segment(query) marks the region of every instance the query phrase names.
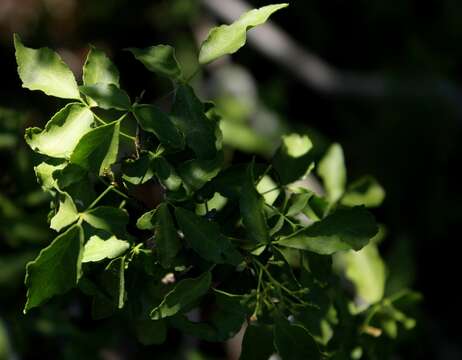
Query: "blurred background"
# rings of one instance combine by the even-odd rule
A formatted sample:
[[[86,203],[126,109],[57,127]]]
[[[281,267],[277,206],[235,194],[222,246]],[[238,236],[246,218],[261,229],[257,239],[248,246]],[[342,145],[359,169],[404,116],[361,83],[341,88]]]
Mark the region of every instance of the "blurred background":
[[[194,79],[194,85],[202,97],[214,99],[224,117],[222,126],[227,144],[243,152],[256,152],[264,157],[270,157],[284,132],[297,131],[309,133],[320,156],[331,142],[340,142],[344,148],[349,180],[355,180],[366,173],[375,176],[386,190],[386,201],[374,214],[385,225],[387,236],[380,249],[392,273],[387,287],[412,287],[423,294],[417,328],[400,344],[398,359],[462,359],[460,274],[459,227],[461,223],[460,158],[462,151],[462,4],[459,0],[329,0],[291,0],[289,8],[275,14],[272,24],[251,32],[250,44],[235,55],[210,65]],[[22,140],[25,127],[44,124],[56,110],[61,101],[22,89],[16,70],[12,40],[13,31],[19,33],[28,47],[48,46],[58,51],[79,78],[89,43],[106,50],[120,70],[122,87],[134,97],[146,89],[145,99],[154,101],[170,91],[170,84],[161,78],[146,75],[145,68],[122,49],[166,43],[176,47],[178,58],[188,74],[193,73],[197,65],[197,48],[211,26],[234,19],[246,8],[267,5],[268,1],[248,0],[0,0],[0,358],[32,359],[37,358],[153,358],[148,349],[140,350],[135,343],[125,342],[125,353],[114,350],[120,335],[111,329],[125,326],[115,320],[94,322],[82,315],[80,307],[54,302],[25,316],[21,313],[25,297],[23,282],[24,266],[52,237],[47,225],[48,201],[36,183],[33,171],[34,157]],[[165,346],[157,349],[156,358],[169,358]],[[195,352],[189,359],[210,358]]]

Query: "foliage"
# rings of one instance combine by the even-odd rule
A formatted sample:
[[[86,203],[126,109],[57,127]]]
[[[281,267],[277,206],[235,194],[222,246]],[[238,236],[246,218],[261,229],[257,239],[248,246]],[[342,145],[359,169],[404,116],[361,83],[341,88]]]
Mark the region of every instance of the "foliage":
[[[168,328],[206,340],[222,342],[232,337],[247,323],[241,358],[264,359],[276,352],[284,359],[321,358],[356,358],[362,351],[372,358],[385,357],[378,349],[388,343],[382,332],[392,339],[398,335],[398,324],[410,329],[415,323],[398,308],[403,302],[416,300],[414,294],[406,291],[384,296],[385,269],[376,247],[379,228],[366,206],[378,206],[385,194],[376,181],[369,177],[348,187],[342,149],[339,144],[333,144],[316,168],[327,193],[315,193],[305,182],[315,168],[312,142],[306,134],[287,134],[269,164],[254,158],[246,163],[232,163],[222,140],[218,111],[213,103],[200,101],[170,46],[164,45],[128,50],[151,71],[172,81],[174,97],[170,110],[143,102],[142,94],[133,99],[120,87],[119,72],[109,58],[99,49],[91,48],[83,69],[83,84],[79,86],[72,73],[56,53],[49,49],[29,49],[15,36],[18,71],[24,87],[71,101],[54,115],[43,129],[28,128],[25,140],[41,159],[35,170],[39,184],[53,198],[49,226],[59,234],[27,266],[26,284],[28,288],[25,314],[56,296],[77,287],[91,299],[93,317],[97,319],[120,315],[134,328],[141,344],[158,344],[164,342]],[[272,12],[287,6],[281,3],[248,12],[234,24],[213,29],[201,47],[199,61],[203,65],[244,46],[246,30],[265,22]],[[188,316],[196,309],[208,309],[198,323]],[[352,281],[355,292],[348,292],[344,280]]]

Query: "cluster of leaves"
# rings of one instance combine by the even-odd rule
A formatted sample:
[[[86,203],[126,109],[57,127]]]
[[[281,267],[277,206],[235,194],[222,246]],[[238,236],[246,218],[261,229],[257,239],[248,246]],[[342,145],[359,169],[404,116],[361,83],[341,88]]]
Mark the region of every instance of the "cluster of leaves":
[[[174,49],[166,45],[128,49],[148,70],[172,80],[174,99],[169,110],[144,102],[142,94],[133,101],[120,86],[118,69],[100,49],[90,48],[83,70],[83,84],[79,86],[71,71],[56,53],[47,48],[33,49],[27,47],[15,36],[18,71],[24,87],[71,101],[55,114],[43,129],[28,128],[25,141],[43,160],[34,169],[42,189],[53,196],[49,226],[59,234],[27,267],[26,281],[27,293],[26,312],[55,296],[77,287],[91,298],[93,318],[100,319],[122,312],[142,343],[159,344],[165,341],[169,327],[208,341],[226,341],[247,324],[241,359],[266,359],[276,351],[283,359],[360,357],[363,350],[373,355],[377,348],[376,337],[384,330],[396,335],[397,322],[411,328],[413,321],[397,309],[396,302],[406,300],[413,293],[401,293],[391,298],[383,298],[383,289],[362,297],[349,293],[332,268],[332,258],[339,253],[338,263],[358,264],[355,251],[368,250],[362,256],[368,259],[378,255],[372,241],[380,229],[365,206],[377,206],[383,199],[383,190],[372,178],[365,178],[347,187],[342,148],[334,143],[316,168],[325,188],[324,195],[312,191],[305,180],[315,168],[310,139],[306,135],[288,134],[269,164],[253,161],[242,164],[231,164],[222,145],[219,114],[213,103],[199,101],[175,56]],[[272,13],[286,6],[280,3],[247,12],[235,23],[212,29],[200,50],[199,63],[203,65],[244,46],[247,30],[265,22]],[[360,268],[349,265],[345,274],[354,284],[364,283]],[[201,310],[199,322],[191,318]]]

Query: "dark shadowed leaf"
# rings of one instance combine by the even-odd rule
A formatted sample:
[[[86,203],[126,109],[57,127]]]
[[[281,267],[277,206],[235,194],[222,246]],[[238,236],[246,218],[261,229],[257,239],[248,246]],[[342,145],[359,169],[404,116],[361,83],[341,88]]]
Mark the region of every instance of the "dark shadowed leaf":
[[[313,338],[306,329],[299,325],[289,323],[285,318],[277,318],[274,327],[274,345],[278,353],[283,360],[317,359],[321,357],[316,343]]]
[[[27,302],[24,309],[25,312],[34,307],[38,306],[48,299],[56,295],[64,293],[76,286],[81,276],[81,264],[83,240],[83,232],[80,226],[75,225],[62,234],[55,238],[52,243],[42,250],[34,261],[30,262],[27,266],[25,283],[28,289],[27,294]]]
[[[289,247],[304,250],[308,250],[320,254],[328,255],[343,250],[358,250],[365,246],[377,233],[378,228],[373,216],[363,207],[354,207],[352,208],[340,209],[325,218],[298,232],[293,235],[278,241],[278,244]]]
[[[154,105],[141,105],[137,105],[132,109],[135,117],[143,130],[155,134],[156,136],[163,145],[169,149],[180,150],[184,148],[184,140],[183,136],[174,124],[169,116]]]
[[[266,325],[249,325],[246,330],[244,336],[242,344],[242,350],[240,360],[268,360],[271,355],[275,353],[275,350],[273,346],[273,333],[271,327]]]
[[[114,234],[120,238],[124,238],[126,233],[126,227],[128,223],[129,219],[128,214],[126,210],[114,207],[106,206],[101,206],[87,211],[81,214],[83,220],[89,224],[96,229],[103,230],[109,233]]]
[[[168,293],[160,304],[160,305],[153,309],[150,315],[152,320],[158,320],[172,316],[187,308],[204,295],[205,295],[210,287],[212,278],[210,272],[206,272],[197,278],[189,278],[178,282],[172,290]]]
[[[195,153],[198,158],[206,159],[210,159],[214,158],[217,151],[217,139],[216,132],[217,128],[216,123],[208,118],[205,114],[203,105],[194,93],[193,89],[187,85],[180,85],[177,90],[174,104],[172,110],[172,119],[185,136],[187,144]]]

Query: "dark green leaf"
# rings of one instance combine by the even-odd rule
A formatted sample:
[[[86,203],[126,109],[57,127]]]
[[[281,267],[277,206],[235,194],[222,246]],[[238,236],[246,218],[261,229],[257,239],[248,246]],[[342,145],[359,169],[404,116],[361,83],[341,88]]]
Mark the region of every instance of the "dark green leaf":
[[[195,153],[198,158],[206,159],[210,159],[214,158],[217,151],[217,138],[216,134],[217,128],[216,124],[205,115],[203,105],[196,96],[192,88],[187,85],[180,85],[177,90],[174,104],[172,110],[172,119],[185,136],[187,144]]]
[[[57,53],[48,48],[32,49],[23,45],[19,36],[15,33],[14,38],[14,43],[16,51],[16,59],[18,66],[18,73],[23,83],[23,87],[32,90],[38,90],[42,91],[48,95],[68,99],[80,99],[80,95],[76,81],[72,72]]]
[[[151,156],[147,153],[140,153],[140,157],[137,159],[126,159],[122,164],[122,176],[123,180],[134,185],[140,185],[146,183],[154,177],[154,169]]]
[[[283,360],[318,359],[321,357],[316,343],[306,329],[299,325],[289,323],[285,318],[278,318],[275,323],[274,330],[274,345],[282,359]]]
[[[79,88],[82,93],[94,101],[99,108],[106,109],[129,110],[131,106],[130,98],[124,90],[119,89],[116,85],[111,83],[107,84],[103,83],[99,83],[91,85],[81,86]]]
[[[152,320],[158,320],[172,316],[180,312],[191,305],[197,300],[207,293],[207,292],[210,287],[212,278],[210,272],[206,272],[197,278],[188,278],[177,283],[173,289],[168,293],[160,304],[160,305],[153,309],[150,315]]]
[[[119,141],[120,121],[115,121],[115,122],[93,129],[81,138],[70,158],[70,162],[80,166],[88,170],[94,171],[100,175],[104,175],[109,170],[111,166],[117,159]]]
[[[268,360],[273,353],[275,353],[275,350],[273,346],[273,335],[272,331],[270,327],[265,325],[249,325],[246,330],[244,336],[242,344],[242,351],[239,360]]]
[[[205,184],[216,176],[222,168],[224,159],[223,152],[219,151],[214,159],[209,160],[197,159],[189,160],[181,164],[178,168],[178,173],[182,179],[187,190],[191,193],[196,191],[205,185]]]
[[[166,188],[171,191],[176,191],[180,189],[182,182],[181,178],[179,177],[174,168],[164,157],[158,156],[153,159],[153,165],[157,176],[161,184]]]
[[[269,243],[269,232],[264,213],[264,199],[256,190],[252,174],[252,168],[250,165],[247,171],[247,177],[242,185],[239,203],[241,213],[244,226],[245,226],[247,235],[254,243],[261,244]]]
[[[239,252],[233,246],[228,238],[221,234],[218,224],[199,216],[188,210],[178,207],[175,210],[175,216],[179,226],[184,235],[186,240],[197,254],[206,260],[216,263],[229,263],[233,265],[237,265],[243,260]]]
[[[340,209],[325,218],[302,230],[293,235],[278,241],[278,244],[289,247],[304,250],[308,250],[320,254],[332,254],[338,251],[353,249],[358,250],[365,246],[378,232],[378,227],[372,215],[363,207],[352,207],[354,208]]]
[[[175,258],[181,247],[181,244],[178,237],[171,214],[166,203],[163,203],[159,205],[155,214],[155,239],[156,247],[161,265],[165,268],[170,267],[172,260]]]
[[[80,226],[75,225],[62,234],[55,238],[52,243],[41,251],[35,260],[28,264],[25,282],[28,289],[27,294],[27,302],[23,311],[26,312],[32,308],[38,306],[48,299],[56,295],[64,293],[76,286],[81,276],[81,264],[83,241],[83,232]]]
[[[230,25],[223,25],[212,29],[209,33],[206,40],[202,43],[199,56],[199,63],[204,64],[211,62],[224,55],[235,53],[238,50],[246,43],[246,32],[254,27],[265,23],[272,13],[289,5],[287,4],[276,4],[266,6],[246,12],[236,21]]]
[[[164,320],[155,321],[153,320],[138,320],[135,325],[137,338],[140,343],[147,346],[150,345],[156,345],[164,343],[166,339],[167,333],[167,328]]]
[[[69,158],[81,138],[92,129],[94,118],[92,112],[82,104],[74,103],[70,103],[54,115],[46,125],[44,130],[37,128],[27,128],[25,136],[26,142],[34,151],[51,157],[62,158]]]
[[[137,105],[132,109],[135,117],[143,130],[155,134],[156,136],[163,145],[169,149],[180,150],[184,148],[184,140],[183,136],[176,127],[168,115],[166,114],[157,107],[153,105],[141,105]]]
[[[145,65],[147,69],[153,72],[180,82],[183,78],[182,70],[175,56],[175,49],[168,45],[158,45],[142,49],[132,48],[126,49],[129,51],[140,61]]]

